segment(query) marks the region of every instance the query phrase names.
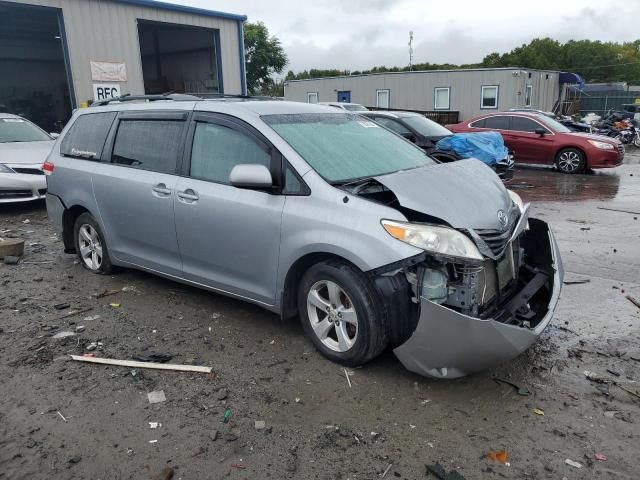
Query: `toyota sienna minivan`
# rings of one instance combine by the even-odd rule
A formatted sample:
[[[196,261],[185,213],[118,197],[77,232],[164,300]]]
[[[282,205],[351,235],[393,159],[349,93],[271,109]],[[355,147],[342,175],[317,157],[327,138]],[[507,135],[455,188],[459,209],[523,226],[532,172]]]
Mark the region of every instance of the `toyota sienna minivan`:
[[[85,269],[106,275],[116,267],[136,268],[257,304],[285,318],[299,316],[305,331],[318,350],[329,359],[347,366],[362,365],[390,347],[407,369],[431,377],[454,378],[478,371],[515,357],[529,347],[549,324],[560,293],[563,273],[557,244],[547,223],[533,218],[517,194],[506,189],[495,173],[478,160],[439,164],[410,142],[363,117],[324,106],[292,102],[231,99],[203,100],[188,96],[156,96],[139,99],[129,97],[76,111],[43,167],[48,176],[47,208],[49,217],[60,233],[67,253],[76,253]]]

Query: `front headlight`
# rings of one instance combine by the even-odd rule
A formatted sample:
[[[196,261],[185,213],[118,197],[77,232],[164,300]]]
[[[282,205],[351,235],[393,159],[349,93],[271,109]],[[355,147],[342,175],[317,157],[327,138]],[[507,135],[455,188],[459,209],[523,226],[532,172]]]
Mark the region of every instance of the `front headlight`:
[[[613,144],[605,142],[601,142],[596,140],[588,140],[589,143],[595,147],[599,149],[606,150],[613,150],[616,148]]]
[[[7,166],[3,164],[0,164],[0,173],[15,173],[12,169]]]
[[[384,228],[390,235],[399,240],[411,245],[427,251],[444,255],[469,259],[480,260],[484,259],[476,246],[469,237],[451,228],[385,220],[380,222]]]
[[[524,204],[521,197],[515,192],[511,190],[507,190],[512,200],[518,207],[521,213],[524,211]]]

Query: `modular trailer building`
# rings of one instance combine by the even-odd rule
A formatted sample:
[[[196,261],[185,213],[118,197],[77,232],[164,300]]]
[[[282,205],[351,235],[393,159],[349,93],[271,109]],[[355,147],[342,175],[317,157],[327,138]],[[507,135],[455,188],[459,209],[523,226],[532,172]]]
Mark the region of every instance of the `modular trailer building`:
[[[67,121],[73,109],[92,101],[118,95],[163,93],[169,91],[185,93],[216,93],[237,94],[246,93],[243,27],[246,16],[194,8],[150,0],[0,0],[0,110],[25,116],[49,131],[56,130]]]
[[[560,72],[517,68],[489,68],[485,69],[466,69],[380,73],[301,80],[285,81],[285,99],[304,102],[349,102],[358,103],[370,108],[385,109],[413,110],[429,112],[458,112],[461,121],[483,113],[506,110],[512,108],[528,108],[551,111],[560,94]]]

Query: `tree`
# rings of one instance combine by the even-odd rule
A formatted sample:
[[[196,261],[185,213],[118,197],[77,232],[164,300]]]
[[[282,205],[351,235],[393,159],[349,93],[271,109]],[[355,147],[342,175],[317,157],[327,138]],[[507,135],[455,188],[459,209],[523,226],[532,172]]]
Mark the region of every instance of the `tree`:
[[[247,87],[249,94],[267,93],[274,90],[275,83],[272,77],[274,73],[281,74],[289,61],[284,51],[278,38],[274,36],[270,36],[267,27],[261,22],[256,23],[245,23],[244,28],[244,36],[246,68]]]

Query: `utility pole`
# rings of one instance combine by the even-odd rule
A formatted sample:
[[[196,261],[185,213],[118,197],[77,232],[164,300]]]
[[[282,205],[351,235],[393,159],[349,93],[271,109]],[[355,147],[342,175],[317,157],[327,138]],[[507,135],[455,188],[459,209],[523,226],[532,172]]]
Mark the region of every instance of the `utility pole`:
[[[413,40],[413,31],[409,31],[409,44],[408,42],[409,49],[409,71],[412,71],[413,55],[413,46],[412,48]]]

